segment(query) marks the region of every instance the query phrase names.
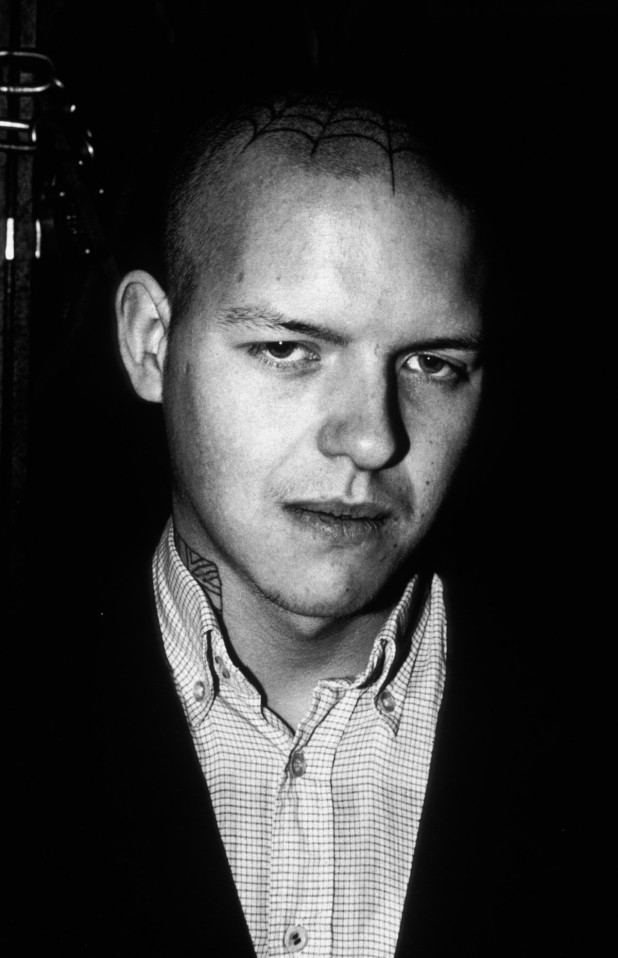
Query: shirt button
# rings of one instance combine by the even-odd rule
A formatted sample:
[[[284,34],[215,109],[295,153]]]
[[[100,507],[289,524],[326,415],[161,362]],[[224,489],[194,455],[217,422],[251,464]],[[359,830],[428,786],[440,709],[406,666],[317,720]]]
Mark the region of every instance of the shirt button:
[[[196,681],[193,687],[193,692],[194,698],[197,702],[201,702],[204,698],[206,693],[206,687],[204,681]]]
[[[308,941],[308,935],[306,930],[303,926],[297,925],[292,925],[286,931],[284,937],[284,944],[289,954],[299,952],[304,949]]]
[[[221,676],[226,680],[230,678],[230,672],[224,664],[222,659],[219,655],[215,657],[215,662],[219,668]]]
[[[391,693],[387,689],[379,695],[379,705],[382,710],[387,713],[392,712],[395,708],[396,704],[395,699]]]
[[[298,751],[292,754],[290,766],[291,774],[295,777],[300,777],[305,774],[306,766],[306,760],[303,751]]]

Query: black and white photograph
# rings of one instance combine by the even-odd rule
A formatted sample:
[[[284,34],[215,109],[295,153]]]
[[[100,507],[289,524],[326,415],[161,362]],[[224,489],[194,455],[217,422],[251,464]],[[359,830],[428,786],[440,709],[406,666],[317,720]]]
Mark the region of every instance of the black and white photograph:
[[[97,958],[550,958],[596,954],[595,870],[583,863],[597,776],[593,770],[608,630],[595,622],[605,603],[606,552],[591,540],[610,523],[600,500],[607,472],[613,349],[606,344],[611,306],[609,145],[615,109],[610,83],[615,52],[608,4],[521,0],[210,2],[171,0],[0,0],[0,426],[3,738],[4,955]]]

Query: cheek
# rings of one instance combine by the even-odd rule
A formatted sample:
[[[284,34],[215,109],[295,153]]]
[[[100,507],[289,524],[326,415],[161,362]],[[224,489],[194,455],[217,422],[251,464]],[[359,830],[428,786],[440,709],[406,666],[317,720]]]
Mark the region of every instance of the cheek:
[[[407,460],[408,468],[419,496],[430,499],[443,493],[455,471],[473,431],[478,405],[478,396],[475,392],[458,401],[457,396],[446,396],[443,400],[424,404],[419,402],[407,410],[405,422],[410,444]]]
[[[204,479],[209,476],[211,482],[218,481],[221,486],[254,488],[259,480],[288,463],[298,460],[298,449],[306,444],[307,416],[302,415],[298,402],[274,402],[242,377],[228,376],[224,382],[214,383],[212,378],[198,380],[187,377],[188,388],[184,392],[181,403],[177,404],[182,428],[193,437],[188,451],[194,472],[199,471]]]

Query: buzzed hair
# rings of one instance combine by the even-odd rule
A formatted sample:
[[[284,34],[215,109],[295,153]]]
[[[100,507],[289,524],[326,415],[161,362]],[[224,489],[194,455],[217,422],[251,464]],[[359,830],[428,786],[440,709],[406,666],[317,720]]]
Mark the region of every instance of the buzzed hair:
[[[367,98],[345,96],[328,92],[290,95],[235,106],[201,124],[184,142],[171,168],[167,189],[163,252],[165,279],[174,324],[187,308],[220,237],[220,225],[231,227],[240,201],[235,176],[252,161],[252,149],[269,158],[269,177],[277,176],[282,168],[346,178],[382,177],[394,193],[412,178],[416,186],[449,197],[473,211],[475,203],[469,176],[461,175],[465,164],[453,162],[452,152],[435,136],[413,124],[405,112]]]

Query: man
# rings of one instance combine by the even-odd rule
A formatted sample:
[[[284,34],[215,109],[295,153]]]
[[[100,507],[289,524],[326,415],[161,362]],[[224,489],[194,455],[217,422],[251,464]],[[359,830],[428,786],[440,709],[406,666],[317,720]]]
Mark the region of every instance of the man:
[[[72,798],[75,814],[100,809],[74,874],[97,875],[90,895],[75,889],[84,953],[267,955],[359,956],[495,954],[512,897],[512,835],[501,800],[512,785],[495,772],[496,793],[486,788],[488,739],[497,732],[480,620],[466,645],[447,621],[441,581],[422,560],[424,545],[473,434],[482,393],[484,260],[473,205],[407,124],[369,105],[310,96],[239,110],[200,130],[187,144],[171,178],[166,238],[166,288],[141,269],[124,277],[117,294],[120,351],[137,395],[163,405],[173,476],[173,515],[155,553],[149,597],[130,582],[105,611],[92,674],[94,769]],[[490,833],[489,843],[478,840],[480,822]]]

